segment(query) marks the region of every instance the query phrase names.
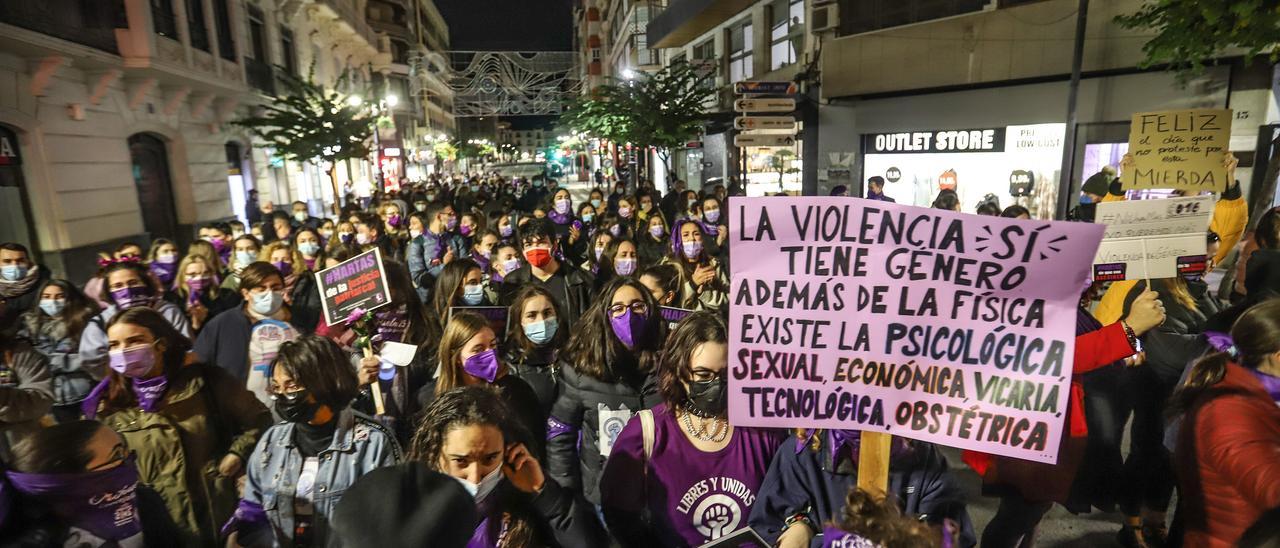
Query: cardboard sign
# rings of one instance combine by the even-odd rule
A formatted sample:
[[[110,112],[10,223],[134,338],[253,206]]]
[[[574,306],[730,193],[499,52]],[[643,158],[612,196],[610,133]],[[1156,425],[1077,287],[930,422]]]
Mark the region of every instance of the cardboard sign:
[[[770,197],[735,199],[730,230],[731,255],[754,259],[731,262],[729,419],[734,425],[785,428],[800,427],[875,431],[994,454],[1055,463],[1069,399],[1078,302],[1104,227],[1085,223],[1027,221],[973,215],[860,199]]]
[[[498,341],[505,341],[508,328],[508,317],[509,311],[507,307],[497,306],[460,306],[449,308],[449,320],[451,320],[454,314],[461,312],[469,312],[477,314],[489,320],[490,325],[494,331]]]
[[[1138,113],[1133,116],[1129,141],[1129,151],[1134,161],[1133,165],[1122,174],[1123,189],[1179,189],[1222,192],[1230,185],[1223,158],[1228,149],[1233,112],[1229,109],[1193,109],[1173,111]]]
[[[322,299],[322,306],[327,325],[337,325],[345,323],[349,315],[357,309],[372,310],[390,303],[391,299],[379,250],[375,248],[331,268],[317,272],[315,276]]]
[[[1093,280],[1098,281],[1111,281],[1166,278],[1203,273],[1205,269],[1206,232],[1212,217],[1215,202],[1213,196],[1195,196],[1191,197],[1101,203],[1097,205],[1095,223],[1105,225],[1104,238],[1094,259]]]

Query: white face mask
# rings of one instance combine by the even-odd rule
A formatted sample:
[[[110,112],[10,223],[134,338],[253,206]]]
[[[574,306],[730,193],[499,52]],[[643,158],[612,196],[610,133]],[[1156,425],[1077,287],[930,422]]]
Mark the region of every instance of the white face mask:
[[[264,291],[260,292],[251,292],[251,306],[254,312],[263,316],[271,316],[278,312],[283,305],[284,301],[284,297],[283,292],[269,291]]]
[[[461,483],[468,493],[472,495],[477,504],[481,503],[487,496],[491,494],[501,481],[502,477],[502,466],[498,466],[490,473],[482,479],[479,484],[475,484],[463,478],[453,478]]]

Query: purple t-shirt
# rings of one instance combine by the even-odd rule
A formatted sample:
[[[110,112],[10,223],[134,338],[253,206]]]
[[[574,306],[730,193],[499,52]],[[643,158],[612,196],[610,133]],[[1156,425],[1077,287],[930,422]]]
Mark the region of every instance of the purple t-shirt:
[[[653,408],[655,427],[653,454],[648,463],[648,476],[645,480],[642,431],[639,417],[633,417],[618,436],[605,467],[601,482],[602,506],[613,510],[639,514],[647,504],[657,533],[665,546],[698,546],[748,526],[750,511],[773,456],[781,442],[781,435],[773,431],[753,428],[735,428],[728,446],[716,452],[704,452],[694,447],[664,404]]]

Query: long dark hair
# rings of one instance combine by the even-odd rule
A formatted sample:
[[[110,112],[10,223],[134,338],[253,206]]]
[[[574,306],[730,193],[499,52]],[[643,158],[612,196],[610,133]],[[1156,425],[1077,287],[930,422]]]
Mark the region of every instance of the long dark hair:
[[[470,426],[489,426],[497,428],[502,434],[504,448],[513,443],[527,443],[529,437],[498,390],[490,385],[477,385],[457,388],[438,395],[435,399],[423,412],[420,424],[411,441],[409,455],[410,459],[424,464],[433,470],[442,471],[443,446],[448,433],[455,429]],[[523,515],[510,505],[504,504],[502,510],[511,512],[512,521],[507,533],[505,546],[521,547],[533,545],[534,529],[529,517]],[[491,520],[490,526],[496,528],[500,526],[499,520]]]
[[[187,353],[191,350],[191,342],[184,336],[160,313],[147,307],[134,307],[117,314],[107,325],[103,332],[109,332],[110,328],[119,324],[126,324],[140,327],[150,332],[156,342],[163,342],[165,348],[162,354],[164,375],[172,379],[175,373],[184,366]],[[108,415],[115,411],[126,409],[136,405],[137,400],[129,386],[129,379],[108,367],[107,371],[108,387],[106,396],[102,401],[99,417]]]
[[[692,314],[682,320],[678,325],[663,348],[657,370],[658,389],[669,410],[673,412],[678,408],[683,408],[688,399],[688,393],[684,383],[692,380],[690,361],[697,347],[705,343],[727,343],[727,327],[723,320],[712,312],[700,311]],[[728,375],[727,369],[722,373]]]
[[[1254,238],[1260,249],[1266,249],[1271,250],[1280,249],[1280,206],[1269,210],[1262,215],[1254,231]]]
[[[424,345],[430,342],[433,336],[430,323],[424,307],[414,288],[407,268],[401,263],[384,259],[383,267],[386,277],[392,303],[402,303],[406,306],[407,316],[409,323],[402,342],[406,344]]]
[[[662,343],[666,337],[666,322],[662,320],[658,305],[648,290],[633,277],[617,277],[607,283],[600,291],[593,302],[574,326],[574,330],[565,349],[566,360],[580,373],[607,382],[614,382],[626,376],[629,371],[615,369],[619,364],[633,364],[636,371],[649,372],[654,370]],[[635,342],[635,349],[627,349],[617,338],[612,329],[609,309],[612,297],[622,286],[629,286],[640,293],[649,310],[645,336]]]
[[[448,308],[456,306],[456,302],[461,293],[460,291],[467,273],[474,269],[481,270],[479,265],[471,259],[457,259],[445,266],[436,280],[432,297],[432,311],[435,315],[435,320],[441,327],[448,316]]]
[[[1280,299],[1271,299],[1248,309],[1234,323],[1230,334],[1235,346],[1235,356],[1228,352],[1217,352],[1201,358],[1193,366],[1184,384],[1177,389],[1170,399],[1167,413],[1172,417],[1189,411],[1202,396],[1212,393],[1216,385],[1222,381],[1226,374],[1228,364],[1233,362],[1250,369],[1256,369],[1265,362],[1267,356],[1280,351]]]
[[[551,303],[555,311],[557,323],[557,330],[551,341],[546,344],[549,348],[558,349],[563,347],[568,338],[569,329],[562,322],[564,318],[560,304],[549,291],[540,285],[530,284],[522,287],[516,294],[508,311],[509,325],[507,343],[522,355],[534,350],[535,346],[526,336],[522,327],[522,319],[525,303],[531,299],[540,296],[545,298]]]
[[[49,474],[70,474],[84,472],[95,455],[86,447],[101,428],[109,428],[103,424],[92,420],[74,420],[39,429],[27,435],[12,448],[12,458],[9,463],[13,470],[24,473]]]
[[[84,328],[90,320],[100,312],[99,306],[72,283],[64,279],[51,279],[42,284],[36,294],[38,296],[42,295],[45,289],[51,285],[60,288],[63,292],[66,304],[62,313],[62,319],[66,328],[66,336],[77,343]],[[42,310],[38,315],[43,323],[46,316]]]
[[[318,402],[328,406],[335,414],[346,408],[359,394],[358,379],[348,357],[337,344],[329,339],[315,335],[304,335],[296,340],[282,343],[276,357],[271,363],[271,371],[280,366],[294,381],[312,394]]]

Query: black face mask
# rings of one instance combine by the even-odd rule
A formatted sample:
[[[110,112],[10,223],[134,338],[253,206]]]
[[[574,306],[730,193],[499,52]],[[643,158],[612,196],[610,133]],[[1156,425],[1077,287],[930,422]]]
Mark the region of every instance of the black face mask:
[[[319,402],[312,402],[308,401],[306,389],[289,394],[288,396],[278,395],[273,396],[275,411],[284,421],[295,423],[307,423],[313,419],[320,406]]]
[[[723,416],[727,408],[727,379],[719,378],[713,380],[703,381],[691,381],[688,386],[688,399],[687,406],[689,411],[695,415],[706,418]]]

